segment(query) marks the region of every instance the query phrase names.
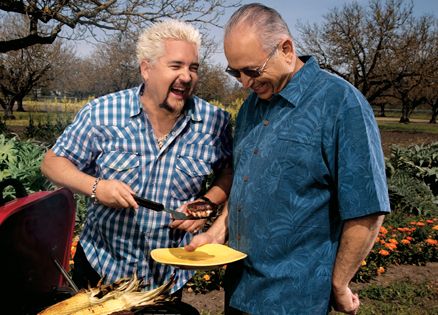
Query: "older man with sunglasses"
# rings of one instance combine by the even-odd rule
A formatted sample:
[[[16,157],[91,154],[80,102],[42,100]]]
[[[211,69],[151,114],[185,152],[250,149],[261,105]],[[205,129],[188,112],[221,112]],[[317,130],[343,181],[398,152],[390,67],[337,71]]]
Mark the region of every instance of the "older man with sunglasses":
[[[337,310],[349,314],[356,314],[360,298],[349,289],[349,282],[372,247],[384,217],[390,211],[383,157],[378,129],[371,107],[361,93],[346,81],[319,68],[314,57],[297,57],[288,27],[277,11],[259,4],[250,4],[242,7],[233,14],[225,29],[224,49],[229,63],[226,71],[240,81],[244,87],[253,91],[245,101],[237,117],[233,151],[234,177],[228,204],[223,214],[207,232],[197,236],[186,249],[191,250],[203,243],[225,242],[228,233],[230,246],[248,254],[246,260],[227,267],[226,299],[229,304],[225,314],[327,314],[332,306]]]

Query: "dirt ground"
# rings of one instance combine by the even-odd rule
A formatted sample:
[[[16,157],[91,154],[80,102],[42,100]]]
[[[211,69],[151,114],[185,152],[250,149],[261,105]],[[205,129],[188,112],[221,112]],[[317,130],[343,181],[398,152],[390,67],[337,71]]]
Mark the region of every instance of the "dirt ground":
[[[422,283],[426,281],[432,281],[435,283],[434,287],[438,289],[438,263],[430,263],[425,266],[402,265],[396,266],[392,266],[383,274],[371,281],[371,283],[386,286],[396,281],[405,280],[414,283]],[[183,296],[183,301],[195,307],[201,314],[218,315],[223,313],[224,301],[224,290],[215,290],[204,294],[197,294],[184,291]],[[352,283],[351,287],[354,292],[358,291],[366,285],[362,283]]]
[[[431,263],[425,266],[414,266],[408,265],[392,266],[383,274],[371,282],[373,283],[387,285],[395,281],[406,279],[415,283],[434,280],[438,289],[438,263]],[[205,294],[197,294],[184,291],[183,296],[183,301],[191,305],[201,312],[205,314],[215,315],[222,314],[224,302],[224,290],[216,290]],[[390,148],[392,144],[397,144],[401,146],[406,146],[417,143],[430,143],[438,141],[438,134],[417,133],[386,131],[381,131],[382,147],[386,157],[390,152]],[[365,284],[353,283],[351,287],[355,291],[360,290]]]
[[[391,145],[396,144],[405,147],[412,144],[427,143],[438,142],[438,134],[426,133],[413,133],[409,132],[387,131],[381,131],[382,146],[385,156],[386,156],[390,153],[390,149]],[[438,124],[437,127],[438,130]]]

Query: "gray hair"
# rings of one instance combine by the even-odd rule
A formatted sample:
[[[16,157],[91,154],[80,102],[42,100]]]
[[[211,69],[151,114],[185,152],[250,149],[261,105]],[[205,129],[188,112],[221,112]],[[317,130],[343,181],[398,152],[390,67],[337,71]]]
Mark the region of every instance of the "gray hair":
[[[236,26],[243,25],[247,26],[256,30],[264,50],[268,52],[272,50],[285,36],[292,38],[291,34],[287,25],[279,13],[275,10],[259,3],[253,3],[244,5],[234,12],[225,27],[224,37],[226,38]]]
[[[179,40],[194,43],[199,50],[201,43],[201,36],[198,30],[194,28],[191,24],[176,20],[170,19],[160,22],[154,23],[140,34],[137,44],[136,52],[139,65],[143,60],[147,60],[152,63],[153,63],[164,54],[164,40]]]

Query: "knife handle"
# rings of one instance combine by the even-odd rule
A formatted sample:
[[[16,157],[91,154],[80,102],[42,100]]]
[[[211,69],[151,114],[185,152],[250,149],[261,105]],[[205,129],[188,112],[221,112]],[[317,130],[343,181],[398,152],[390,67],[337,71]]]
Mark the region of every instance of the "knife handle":
[[[163,211],[164,209],[164,205],[160,203],[155,202],[150,200],[139,197],[134,195],[134,200],[141,206],[157,211]]]

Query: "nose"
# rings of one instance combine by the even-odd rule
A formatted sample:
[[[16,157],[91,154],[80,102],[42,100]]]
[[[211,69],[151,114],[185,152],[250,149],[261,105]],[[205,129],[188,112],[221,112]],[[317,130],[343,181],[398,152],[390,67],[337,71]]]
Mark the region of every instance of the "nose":
[[[187,68],[183,68],[180,73],[179,76],[180,79],[184,82],[190,82],[192,79],[192,77],[189,69]]]
[[[244,88],[250,88],[250,87],[253,83],[253,78],[250,77],[242,73],[241,74],[241,75],[239,79],[238,79],[241,83]]]

